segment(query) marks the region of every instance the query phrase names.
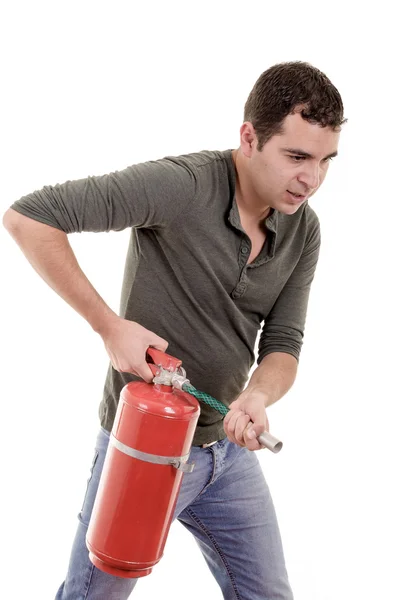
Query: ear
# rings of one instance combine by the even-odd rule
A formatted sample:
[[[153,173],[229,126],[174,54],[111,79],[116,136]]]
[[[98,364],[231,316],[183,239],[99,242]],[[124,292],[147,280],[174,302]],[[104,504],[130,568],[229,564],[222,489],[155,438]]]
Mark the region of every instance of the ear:
[[[246,157],[250,158],[253,153],[257,147],[257,137],[252,123],[248,122],[244,122],[240,129],[240,145],[242,152]]]

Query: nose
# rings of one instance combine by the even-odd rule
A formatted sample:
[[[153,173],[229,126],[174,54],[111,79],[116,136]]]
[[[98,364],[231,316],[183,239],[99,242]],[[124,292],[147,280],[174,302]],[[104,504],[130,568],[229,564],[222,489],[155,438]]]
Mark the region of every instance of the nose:
[[[307,189],[314,190],[319,187],[320,181],[320,169],[319,164],[314,165],[312,164],[304,164],[304,168],[302,172],[298,175],[298,179],[301,183],[307,187]]]

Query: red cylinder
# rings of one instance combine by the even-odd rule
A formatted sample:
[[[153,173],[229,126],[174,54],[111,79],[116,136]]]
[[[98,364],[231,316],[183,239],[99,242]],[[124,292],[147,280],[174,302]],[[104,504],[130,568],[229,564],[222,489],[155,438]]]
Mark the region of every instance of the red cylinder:
[[[173,515],[184,471],[190,469],[187,460],[200,411],[198,401],[191,395],[168,386],[147,384],[143,382],[130,382],[122,390],[95,502],[86,538],[90,561],[101,570],[118,577],[135,578],[149,574],[154,566],[161,558]]]

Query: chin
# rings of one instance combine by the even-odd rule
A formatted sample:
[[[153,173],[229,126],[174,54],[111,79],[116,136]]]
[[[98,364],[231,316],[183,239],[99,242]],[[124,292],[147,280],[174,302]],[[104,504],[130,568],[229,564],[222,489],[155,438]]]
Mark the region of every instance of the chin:
[[[287,215],[291,215],[297,212],[304,204],[304,201],[303,203],[297,204],[282,204],[277,210],[282,213]]]

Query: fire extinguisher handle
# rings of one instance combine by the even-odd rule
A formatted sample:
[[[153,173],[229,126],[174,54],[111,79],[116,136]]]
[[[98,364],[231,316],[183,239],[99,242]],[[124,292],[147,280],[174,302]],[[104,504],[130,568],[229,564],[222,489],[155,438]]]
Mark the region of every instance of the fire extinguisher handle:
[[[182,361],[172,356],[157,349],[152,347],[148,347],[146,353],[146,360],[150,359],[149,364],[150,369],[153,364],[163,368],[166,370],[173,372],[177,370],[182,364]]]

